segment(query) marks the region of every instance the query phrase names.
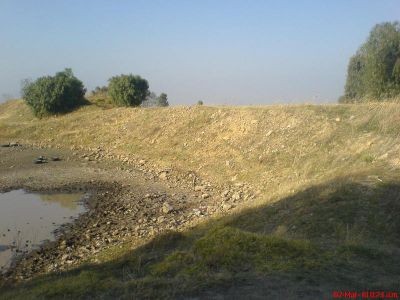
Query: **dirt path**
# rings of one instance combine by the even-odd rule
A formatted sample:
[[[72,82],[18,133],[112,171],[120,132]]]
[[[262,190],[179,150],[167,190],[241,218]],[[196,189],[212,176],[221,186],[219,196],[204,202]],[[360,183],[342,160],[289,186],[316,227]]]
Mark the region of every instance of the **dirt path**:
[[[134,167],[117,160],[103,159],[99,156],[91,156],[87,154],[57,149],[40,149],[27,146],[16,146],[14,147],[0,147],[0,192],[23,188],[32,191],[89,191],[92,196],[87,201],[88,211],[72,224],[61,227],[58,233],[59,237],[55,242],[48,243],[16,262],[13,267],[5,277],[9,279],[27,279],[40,273],[64,270],[86,261],[96,261],[97,254],[109,247],[129,243],[141,243],[166,230],[182,230],[223,209],[223,205],[216,189],[203,182],[192,173],[174,176],[172,170],[151,171]],[[48,163],[36,164],[34,162],[40,156],[48,158]],[[60,161],[52,161],[50,157],[59,157]]]

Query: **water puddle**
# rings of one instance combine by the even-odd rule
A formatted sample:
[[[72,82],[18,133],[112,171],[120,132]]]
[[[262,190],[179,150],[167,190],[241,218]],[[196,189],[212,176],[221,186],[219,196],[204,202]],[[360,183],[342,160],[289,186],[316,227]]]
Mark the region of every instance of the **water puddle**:
[[[13,258],[20,253],[32,250],[36,248],[45,240],[54,240],[55,237],[53,231],[62,224],[67,223],[72,221],[82,213],[85,209],[81,200],[88,195],[81,193],[68,194],[52,193],[29,193],[22,190],[15,190],[7,193],[0,193],[0,272],[6,270],[9,266]]]

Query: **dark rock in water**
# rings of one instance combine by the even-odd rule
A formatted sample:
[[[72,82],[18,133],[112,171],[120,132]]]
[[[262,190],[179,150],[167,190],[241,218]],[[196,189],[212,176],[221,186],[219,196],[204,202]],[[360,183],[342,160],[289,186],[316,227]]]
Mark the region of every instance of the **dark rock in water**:
[[[40,164],[47,163],[47,159],[45,157],[41,156],[40,156],[35,160],[34,161],[35,164]]]
[[[61,161],[61,158],[56,156],[55,157],[51,157],[51,161]]]

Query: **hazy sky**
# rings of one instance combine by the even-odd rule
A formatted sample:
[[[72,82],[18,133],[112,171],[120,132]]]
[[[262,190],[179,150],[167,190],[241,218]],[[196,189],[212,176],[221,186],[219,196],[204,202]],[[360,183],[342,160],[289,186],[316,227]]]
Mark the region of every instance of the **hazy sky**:
[[[89,91],[98,85],[105,85],[111,76],[123,73],[139,74],[148,80],[152,91],[167,93],[171,104],[190,104],[201,99],[207,104],[256,104],[284,102],[335,102],[343,91],[348,60],[365,39],[373,25],[380,22],[400,20],[400,0],[382,0],[259,1],[209,0],[127,1],[53,0],[0,0],[0,99],[6,94],[18,97],[21,79],[49,75],[70,66],[78,78],[82,80]]]

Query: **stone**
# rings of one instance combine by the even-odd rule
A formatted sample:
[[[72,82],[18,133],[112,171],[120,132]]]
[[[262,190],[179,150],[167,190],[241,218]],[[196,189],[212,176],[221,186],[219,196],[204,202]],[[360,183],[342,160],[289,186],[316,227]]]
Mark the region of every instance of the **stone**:
[[[168,178],[168,173],[164,171],[165,172],[163,172],[159,174],[159,178],[162,180],[167,180]]]
[[[203,215],[202,214],[202,213],[200,209],[193,209],[193,214],[197,216]]]
[[[42,156],[39,156],[38,158],[34,160],[35,165],[36,164],[40,164],[47,163],[47,161],[46,157]]]
[[[228,195],[230,191],[229,190],[225,190],[221,195],[223,197],[229,196]]]
[[[194,191],[203,191],[205,187],[204,186],[200,186],[198,185],[194,187]]]
[[[203,193],[201,197],[204,199],[206,199],[210,197],[211,196],[207,193],[204,193],[204,195]]]
[[[386,153],[378,157],[379,160],[387,159],[389,155],[387,154],[389,153]]]
[[[226,211],[231,209],[234,207],[231,205],[232,204],[226,203],[222,205],[222,209]]]
[[[164,202],[163,207],[162,205],[162,209],[163,213],[167,214],[173,211],[173,207],[167,202]]]
[[[232,199],[235,201],[240,200],[241,196],[239,192],[235,192],[232,196]]]

